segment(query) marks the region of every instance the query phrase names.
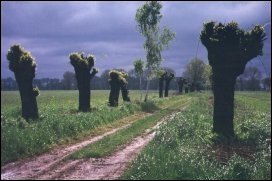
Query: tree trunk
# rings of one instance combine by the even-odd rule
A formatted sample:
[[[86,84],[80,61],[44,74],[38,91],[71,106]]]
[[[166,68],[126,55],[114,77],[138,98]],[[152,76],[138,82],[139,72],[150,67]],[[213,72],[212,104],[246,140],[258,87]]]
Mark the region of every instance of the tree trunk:
[[[195,85],[192,83],[190,86],[190,92],[194,92],[195,90]]]
[[[32,81],[34,77],[34,73],[29,72],[28,73],[30,74],[22,74],[21,72],[19,73],[15,73],[15,77],[17,82],[20,94],[21,99],[22,111],[22,117],[26,119],[35,119],[39,117],[38,113],[38,109],[37,105],[36,96],[33,91],[33,88]]]
[[[221,135],[223,135],[227,137],[233,137],[234,135],[234,127],[233,123],[234,113],[234,97],[235,81],[235,77],[230,75],[223,72],[218,71],[216,72],[214,71],[213,81],[214,85],[213,84],[214,102],[213,123],[213,131]]]
[[[122,97],[124,102],[125,101],[130,102],[130,99],[128,95],[129,93],[127,86],[127,84],[123,84],[121,87]]]
[[[118,82],[116,81],[110,81],[109,84],[110,82],[111,92],[110,90],[109,101],[109,106],[113,107],[117,107],[118,106],[118,102],[120,91],[120,86]]]
[[[140,83],[139,81],[140,93],[140,102],[142,99],[142,80],[140,75],[140,81],[139,79]]]
[[[186,86],[185,89],[185,93],[188,93],[189,91],[189,87]]]
[[[166,78],[165,91],[165,95],[163,96],[168,97],[169,87],[170,83],[172,79],[171,76],[170,78]]]
[[[79,92],[79,106],[78,111],[85,112],[91,111],[90,110],[90,74],[89,70],[79,70],[76,72],[77,84]]]
[[[79,108],[78,110],[83,112],[87,112],[90,111],[90,83],[88,83],[86,82],[87,85],[85,85],[80,88],[79,89]],[[89,88],[86,87],[88,86]]]
[[[151,73],[152,73],[150,68],[148,68],[147,73],[147,80],[146,93],[145,97],[144,102],[147,102],[148,98],[149,89],[150,83],[150,79]]]
[[[162,77],[160,78],[159,79],[159,97],[162,98],[163,96],[163,92],[164,78]]]
[[[183,84],[183,82],[181,81],[178,82],[179,94],[182,94]]]
[[[147,83],[146,93],[145,97],[144,102],[147,102],[148,98],[148,94],[149,90],[150,80],[148,78]]]
[[[164,97],[168,97],[169,87],[169,83],[171,82],[166,81],[165,90],[165,92]]]

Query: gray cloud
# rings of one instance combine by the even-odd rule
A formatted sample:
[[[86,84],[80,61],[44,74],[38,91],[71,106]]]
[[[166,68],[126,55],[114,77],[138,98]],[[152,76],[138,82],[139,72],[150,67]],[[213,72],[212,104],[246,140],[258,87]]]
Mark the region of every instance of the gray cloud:
[[[100,69],[100,73],[107,69],[116,68],[123,68],[128,70],[133,68],[132,63],[135,58],[145,58],[145,52],[143,48],[144,40],[136,30],[135,14],[137,9],[144,2],[5,2],[1,4],[1,13],[2,17],[1,22],[1,77],[13,77],[13,73],[8,68],[8,64],[6,58],[7,51],[12,44],[19,43],[32,53],[36,60],[38,65],[37,78],[46,77],[56,77],[61,78],[64,72],[68,70],[72,71],[73,69],[69,62],[68,54],[72,52],[79,51],[94,54],[96,58],[96,66]],[[213,20],[222,22],[237,21],[241,27],[247,30],[257,24],[264,24],[271,21],[271,2],[163,2],[162,14],[164,15],[161,24],[169,27],[176,32],[176,39],[170,44],[169,49],[163,52],[164,61],[161,65],[174,69],[177,73],[180,76],[189,60],[195,57],[199,35],[204,21]],[[263,61],[265,65],[270,71],[271,63],[271,25],[266,27],[268,39],[265,43]],[[207,62],[207,52],[204,46],[200,42],[197,56]],[[250,64],[255,65],[263,69],[259,59],[253,59]]]

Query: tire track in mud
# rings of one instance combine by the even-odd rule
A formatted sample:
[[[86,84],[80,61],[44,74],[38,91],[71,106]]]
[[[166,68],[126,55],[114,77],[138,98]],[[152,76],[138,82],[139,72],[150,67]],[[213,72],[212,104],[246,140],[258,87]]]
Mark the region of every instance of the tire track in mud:
[[[131,161],[136,158],[136,157],[145,146],[153,139],[155,135],[155,131],[161,124],[171,120],[181,111],[177,111],[179,112],[174,112],[169,115],[163,117],[153,128],[147,129],[143,135],[135,138],[130,144],[123,146],[117,151],[111,155],[103,158],[90,158],[86,159],[70,160],[63,162],[59,165],[53,170],[45,175],[41,177],[35,178],[30,179],[55,180],[109,180],[118,179],[122,174],[125,170]]]
[[[131,119],[128,124],[126,124],[118,128],[113,129],[101,135],[94,137],[92,136],[85,140],[69,146],[62,148],[58,148],[41,155],[37,156],[33,156],[33,157],[7,164],[1,168],[1,180],[18,179],[26,179],[36,177],[38,178],[41,175],[45,174],[57,165],[58,165],[60,161],[70,154],[78,150],[87,145],[97,141],[108,135],[112,134],[119,130],[123,129],[129,126],[133,122],[144,117],[152,115],[153,114],[141,112],[130,116],[122,119],[122,120]]]
[[[122,146],[116,152],[109,156],[102,158],[94,158],[74,160],[68,160],[64,161],[63,159],[72,153],[84,147],[101,139],[106,136],[114,133],[129,126],[132,123],[147,116],[154,115],[150,113],[138,113],[123,119],[132,119],[129,123],[115,129],[113,129],[101,135],[94,137],[92,136],[84,141],[62,148],[58,148],[39,156],[34,156],[30,158],[5,165],[6,166],[1,167],[1,180],[32,179],[47,179],[80,180],[116,179],[120,177],[129,164],[139,153],[155,136],[155,131],[161,124],[173,119],[176,114],[187,108],[190,103],[190,98],[181,105],[179,104],[180,109],[169,114],[160,119],[160,121],[153,128],[147,129],[143,135],[135,138],[130,144]]]

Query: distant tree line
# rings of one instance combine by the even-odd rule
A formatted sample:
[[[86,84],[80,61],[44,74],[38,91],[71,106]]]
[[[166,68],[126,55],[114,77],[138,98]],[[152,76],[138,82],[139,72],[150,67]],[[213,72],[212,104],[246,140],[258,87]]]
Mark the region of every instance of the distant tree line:
[[[262,78],[260,70],[256,67],[249,67],[245,69],[245,73],[239,76],[236,80],[236,84],[235,89],[239,91],[254,91],[267,90],[271,90],[271,78],[269,77]],[[40,90],[77,90],[77,83],[74,72],[66,71],[63,75],[63,79],[53,78],[48,78],[34,79],[33,82],[34,86],[38,86]],[[94,76],[91,82],[90,89],[95,90],[111,90],[108,82],[109,77],[108,74],[110,70],[106,70],[99,76]],[[140,77],[136,74],[134,70],[130,70],[128,73],[128,90],[139,90],[140,85]],[[1,79],[1,90],[19,90],[15,80],[10,77]],[[176,77],[169,83],[170,90],[178,90],[178,82],[181,77]],[[151,80],[150,85],[151,90],[159,90],[159,78],[154,78],[156,79]],[[204,81],[201,85],[201,89],[208,89],[211,87]],[[144,74],[141,82],[144,86],[147,80]],[[189,76],[186,72],[185,77]],[[187,84],[183,88],[184,90]]]
[[[66,71],[63,75],[63,79],[53,78],[48,78],[34,79],[33,81],[33,85],[39,87],[40,90],[77,90],[77,83],[74,72]],[[102,76],[94,76],[91,80],[91,82],[90,89],[95,90],[110,90],[110,86],[108,82],[110,70],[106,70],[100,75]],[[134,70],[130,70],[129,72],[128,70],[128,89],[131,90],[138,90],[139,88],[140,77],[135,74]],[[13,78],[9,77],[7,78],[1,79],[1,90],[18,90],[18,87],[16,82]],[[153,90],[158,90],[159,86],[159,78],[155,78],[150,81],[150,89]],[[171,81],[170,84],[170,90],[176,90],[178,89],[175,81]],[[143,75],[142,80],[142,85],[145,85],[147,82],[145,75]]]

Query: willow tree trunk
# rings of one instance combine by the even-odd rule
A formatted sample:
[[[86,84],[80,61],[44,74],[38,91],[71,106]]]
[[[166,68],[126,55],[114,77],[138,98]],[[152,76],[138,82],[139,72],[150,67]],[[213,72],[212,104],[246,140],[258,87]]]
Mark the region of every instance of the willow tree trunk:
[[[131,101],[129,95],[128,97],[129,92],[126,84],[123,84],[121,87],[121,89],[123,101],[130,102]]]
[[[164,78],[162,77],[160,78],[159,79],[159,97],[162,98],[163,96],[163,90],[164,82]]]
[[[185,93],[188,93],[189,91],[189,87],[185,87]]]
[[[120,91],[120,85],[118,81],[110,81],[109,84],[110,82],[111,91],[110,89],[109,102],[109,106],[116,107],[118,106],[118,102]]]
[[[90,77],[91,79],[90,73],[88,69],[84,70],[80,69],[81,70],[76,70],[76,74],[77,84],[79,92],[79,106],[78,111],[86,112],[90,111]]]
[[[20,94],[22,107],[22,117],[26,119],[35,119],[39,117],[38,113],[38,109],[37,105],[36,96],[33,90],[32,80],[33,80],[35,72],[29,72],[25,71],[24,74],[24,76],[22,72],[16,73],[15,74],[16,82],[17,82]],[[29,75],[25,75],[26,72],[30,74]]]
[[[213,131],[221,135],[223,135],[227,137],[233,137],[234,135],[234,127],[233,123],[234,113],[234,99],[235,81],[236,77],[221,71],[213,71],[213,84],[214,102],[213,123]]]
[[[172,79],[173,78],[166,78],[165,91],[165,95],[163,96],[168,97],[169,87],[170,83]]]
[[[195,90],[195,86],[193,82],[192,85],[191,83],[189,90],[190,88],[190,92],[194,92]]]
[[[179,93],[182,94],[182,91],[184,82],[181,80],[179,80],[178,83]]]

